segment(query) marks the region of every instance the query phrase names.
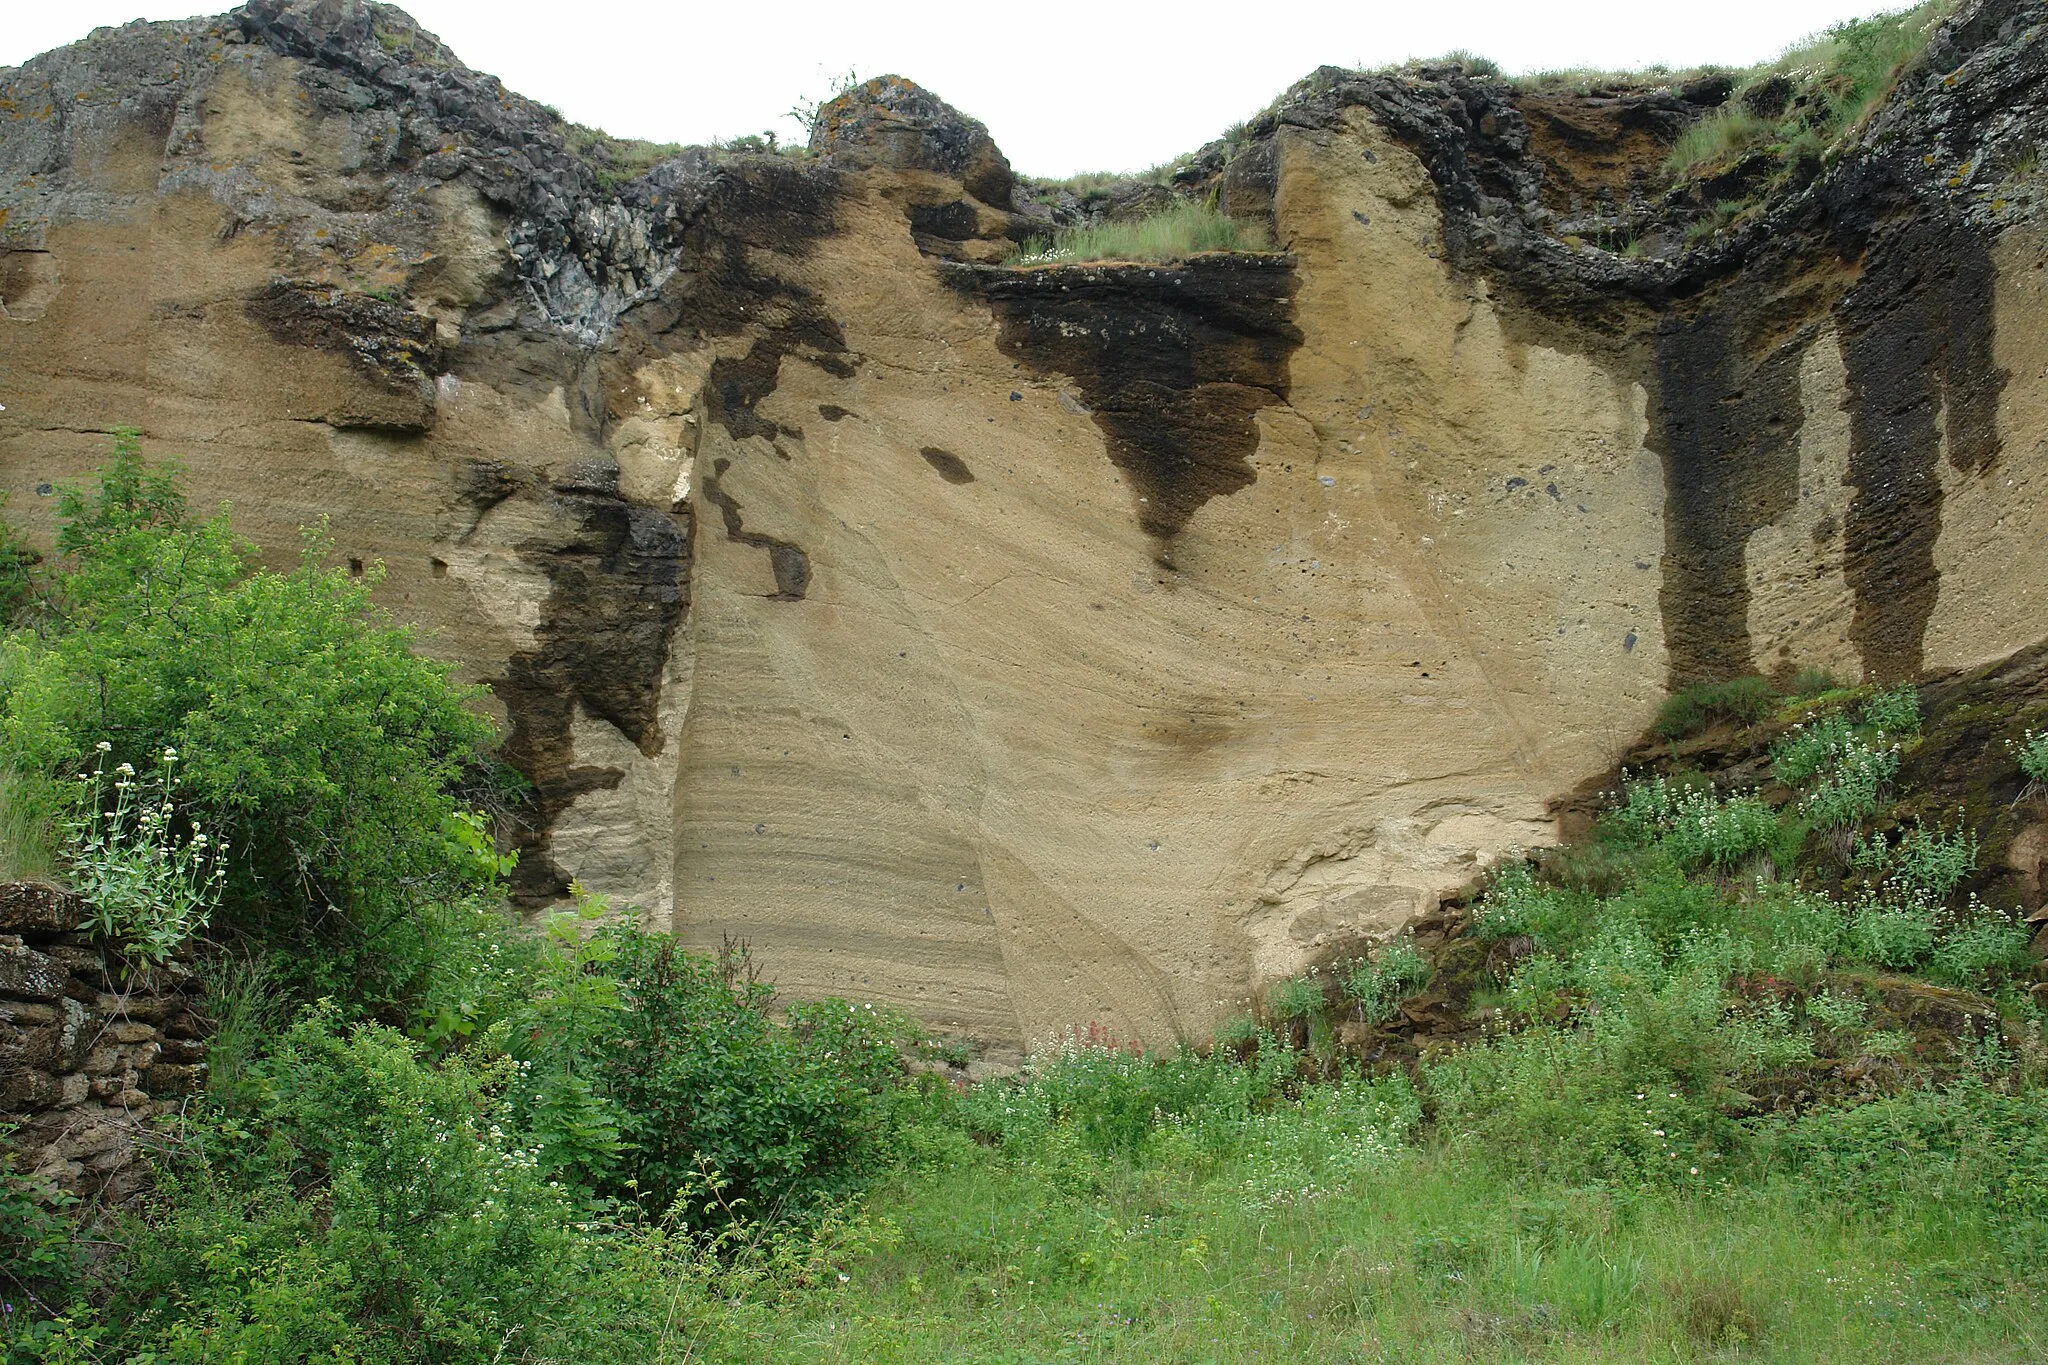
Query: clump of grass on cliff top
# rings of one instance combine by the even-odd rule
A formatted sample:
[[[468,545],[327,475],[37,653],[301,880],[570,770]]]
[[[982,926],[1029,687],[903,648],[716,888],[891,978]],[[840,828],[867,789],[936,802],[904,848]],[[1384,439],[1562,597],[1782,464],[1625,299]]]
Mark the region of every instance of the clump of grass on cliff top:
[[[1953,0],[1928,0],[1912,9],[1837,24],[1746,73],[1723,108],[1688,129],[1672,147],[1666,167],[1681,180],[1712,172],[1761,150],[1789,164],[1806,157],[1816,158],[1846,132],[1860,125],[1924,53],[1935,26],[1953,9]]]
[[[1019,265],[1115,260],[1121,261],[1168,262],[1205,252],[1250,252],[1271,250],[1271,239],[1261,226],[1236,221],[1210,205],[1183,201],[1148,217],[1061,229],[1049,238],[1035,238],[1025,242],[1008,264]]]

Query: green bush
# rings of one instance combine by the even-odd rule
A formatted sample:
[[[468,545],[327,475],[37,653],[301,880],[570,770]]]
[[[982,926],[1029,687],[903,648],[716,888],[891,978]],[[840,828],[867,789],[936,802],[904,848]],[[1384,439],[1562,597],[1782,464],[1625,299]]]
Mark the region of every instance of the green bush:
[[[1787,166],[1804,156],[1816,156],[1847,131],[1856,128],[1889,92],[1901,73],[1920,60],[1935,25],[1952,7],[1952,0],[1929,0],[1916,8],[1837,23],[1770,62],[1752,69],[1721,109],[1695,123],[1673,146],[1666,168],[1680,178],[1704,174],[1752,152],[1763,152]],[[1766,118],[1751,112],[1745,97],[1767,82],[1783,80],[1789,86],[1785,112]]]
[[[1372,956],[1353,965],[1342,979],[1343,992],[1356,1003],[1363,1022],[1378,1025],[1392,1018],[1401,1002],[1419,992],[1430,979],[1432,967],[1410,939],[1401,938],[1384,945]]]
[[[1761,677],[1750,676],[1692,686],[1667,698],[1653,727],[1658,735],[1674,741],[1699,733],[1716,722],[1752,724],[1769,716],[1775,710],[1778,699],[1768,683]]]
[[[0,519],[0,630],[9,626],[34,597],[33,569],[42,561],[40,555],[20,537],[6,521]],[[0,493],[0,507],[5,507],[5,495]]]
[[[1859,902],[1849,917],[1846,947],[1860,961],[1900,970],[1910,970],[1925,960],[1935,943],[1935,911],[1917,900],[1891,904],[1872,897]]]
[[[1883,1210],[1922,1200],[1955,1207],[1989,1223],[2009,1251],[2030,1262],[2048,1249],[2048,1092],[2036,1087],[2009,1092],[1968,1075],[1944,1089],[1920,1089],[1858,1105],[1817,1109],[1789,1124],[1763,1131],[1765,1153],[1794,1189],[1805,1192],[1816,1205]]]
[[[99,758],[89,776],[82,774],[83,807],[67,824],[66,858],[75,890],[89,902],[92,931],[127,942],[130,950],[149,962],[162,963],[204,926],[219,900],[227,866],[198,824],[180,819],[178,756],[175,750],[164,749],[151,773],[138,773],[125,763],[110,771],[106,759],[110,745],[101,741]]]
[[[1820,829],[1847,829],[1876,812],[1901,761],[1898,746],[1882,748],[1852,742],[1829,771],[1802,796],[1797,809]]]
[[[1920,734],[1920,711],[1916,688],[1903,684],[1874,695],[1862,707],[1859,718],[1863,724],[1885,735],[1911,737]]]
[[[1842,689],[1843,684],[1831,671],[1818,667],[1810,666],[1801,669],[1794,675],[1787,687],[1787,695],[1796,700],[1810,700]]]
[[[1274,1018],[1287,1022],[1302,1020],[1320,1010],[1324,1002],[1324,993],[1320,982],[1304,978],[1293,978],[1274,984],[1266,995],[1268,1008]]]
[[[529,1149],[506,1131],[506,1112],[490,1095],[498,1080],[460,1067],[434,1068],[399,1033],[374,1025],[345,1026],[331,1009],[311,1013],[290,1029],[255,1071],[254,1107],[201,1115],[185,1139],[184,1159],[165,1168],[152,1199],[129,1227],[104,1317],[132,1343],[151,1343],[172,1361],[310,1359],[488,1361],[545,1354],[550,1320],[576,1316],[578,1253],[568,1198],[544,1180]]]
[[[1926,960],[1926,972],[1937,982],[1963,989],[1983,990],[1989,978],[2022,975],[2031,964],[2027,927],[1973,899],[1963,912],[1946,927]]]
[[[721,1183],[721,1204],[765,1218],[810,1213],[823,1198],[852,1189],[884,1154],[886,1092],[903,1077],[903,1050],[918,1033],[904,1017],[867,1005],[831,999],[791,1004],[780,1023],[770,1018],[773,990],[758,979],[742,949],[712,957],[686,952],[669,935],[613,927],[593,939],[609,960],[574,959],[574,974],[589,980],[616,977],[616,1007],[585,986],[580,999],[557,992],[528,1016],[544,1042],[525,1049],[541,1063],[535,1072],[586,1076],[595,1103],[585,1105],[570,1091],[557,1090],[551,1111],[546,1079],[530,1079],[528,1110],[566,1176],[657,1212],[714,1174]],[[616,1154],[606,1160],[603,1123],[616,1132]],[[683,1211],[692,1221],[707,1216],[702,1205]],[[595,1122],[600,1127],[566,1130],[563,1124]]]
[[[2031,785],[2048,783],[2048,731],[2029,729],[2016,741],[2008,741],[2008,748]]]
[[[110,761],[146,768],[167,748],[179,752],[190,807],[230,860],[224,907],[232,931],[291,947],[311,990],[387,993],[413,964],[386,941],[420,907],[479,885],[478,865],[450,836],[450,822],[467,794],[479,792],[492,725],[466,708],[479,692],[452,684],[447,667],[415,656],[410,633],[374,613],[367,583],[321,568],[326,542],[310,533],[299,565],[287,573],[264,572],[221,516],[190,522],[170,471],[146,466],[132,437],[123,437],[92,496],[68,489],[60,500],[62,564],[45,633],[9,679],[0,732],[18,772],[69,779],[107,742]]]

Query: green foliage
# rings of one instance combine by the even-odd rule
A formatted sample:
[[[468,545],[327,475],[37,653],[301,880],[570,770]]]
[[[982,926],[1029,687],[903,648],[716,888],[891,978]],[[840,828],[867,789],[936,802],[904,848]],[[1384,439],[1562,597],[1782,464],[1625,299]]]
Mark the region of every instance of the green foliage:
[[[1952,8],[1951,0],[1929,0],[1913,9],[1840,23],[1788,50],[1775,61],[1749,70],[1723,108],[1699,120],[1676,141],[1667,159],[1667,169],[1680,180],[1712,174],[1751,154],[1763,153],[1778,165],[1778,176],[1802,160],[1815,159],[1861,125],[1905,72],[1921,59],[1935,26]],[[1751,107],[1772,108],[1758,99],[1766,88],[1782,93],[1782,109],[1763,115]]]
[[[391,991],[402,956],[384,940],[411,912],[477,886],[475,863],[452,848],[447,829],[461,793],[475,788],[491,724],[465,707],[479,693],[453,685],[447,668],[413,655],[411,634],[374,613],[367,583],[321,568],[327,542],[310,532],[299,565],[285,574],[259,570],[223,514],[202,522],[187,520],[172,471],[144,463],[132,439],[122,438],[94,493],[64,492],[59,544],[66,557],[45,638],[13,669],[0,730],[18,772],[51,778],[79,773],[99,741],[111,742],[110,761],[145,767],[166,748],[182,754],[183,808],[230,858],[224,905],[233,931],[301,947],[295,960],[322,990]]]
[[[33,598],[35,590],[33,572],[42,558],[4,519],[0,519],[0,630],[11,624]],[[0,493],[0,507],[5,507],[5,495]]]
[[[1929,905],[1942,903],[1974,872],[1979,858],[1979,845],[1974,830],[1947,831],[1922,825],[1907,830],[1894,845],[1880,835],[1854,844],[1850,865],[1876,873],[1889,890],[1905,898]]]
[[[1499,63],[1463,48],[1451,50],[1422,64],[1427,65],[1452,65],[1460,67],[1470,76],[1481,78],[1500,77],[1503,73]]]
[[[1431,966],[1410,938],[1400,938],[1384,945],[1368,958],[1355,964],[1341,981],[1345,995],[1356,1002],[1361,1019],[1368,1024],[1380,1024],[1392,1018],[1401,1002],[1419,992],[1428,982],[1432,973]]]
[[[2008,741],[2007,746],[2030,784],[2048,783],[2048,730],[2035,730],[2029,729],[2017,741]]]
[[[1910,970],[1924,961],[1934,945],[1936,930],[1934,909],[1918,901],[1887,902],[1872,896],[1859,901],[1850,915],[1846,947],[1857,960],[1898,970]]]
[[[1818,828],[1829,830],[1850,828],[1877,810],[1902,759],[1899,745],[1884,743],[1885,732],[1879,728],[1874,739],[1865,740],[1840,712],[1829,712],[1793,728],[1771,748],[1772,771],[1781,783],[1806,787],[1797,809]],[[1917,704],[1888,693],[1871,704],[1879,718],[1897,723],[1910,711],[1917,731]],[[1865,721],[1874,713],[1866,707]]]
[[[1722,798],[1708,788],[1660,778],[1624,781],[1620,802],[1603,813],[1600,826],[1604,837],[1627,849],[1653,850],[1677,868],[1690,870],[1708,866],[1727,874],[1766,859],[1765,866],[1789,867],[1806,835],[1804,825],[1784,819],[1778,811],[1756,797],[1739,795]]]
[[[2030,1260],[2048,1249],[2048,1091],[2033,1087],[2010,1092],[1967,1074],[1946,1088],[1918,1090],[1852,1107],[1821,1109],[1769,1135],[1771,1156],[1815,1205],[1834,1204],[1881,1211],[1920,1201],[1949,1204],[1986,1223],[2007,1252]]]
[[[84,1249],[76,1241],[67,1211],[79,1201],[17,1171],[13,1151],[0,1150],[0,1298],[23,1301],[24,1317],[30,1303],[52,1313],[68,1304],[78,1288],[78,1278],[84,1262]],[[0,1140],[11,1134],[12,1128],[0,1128]]]
[[[1779,781],[1794,786],[1804,783],[1839,760],[1855,742],[1853,727],[1842,713],[1830,711],[1809,721],[1794,725],[1771,749],[1772,772]]]
[[[1025,243],[1007,264],[1024,266],[1104,260],[1121,261],[1170,262],[1203,252],[1254,252],[1271,250],[1270,239],[1261,227],[1236,221],[1209,204],[1184,200],[1143,219],[1110,221],[1061,229],[1050,238],[1035,238]]]
[[[1989,981],[2007,976],[2020,977],[2032,963],[2028,950],[2029,935],[2025,925],[1972,899],[1965,909],[1947,924],[1927,960],[1926,973],[1939,983],[1962,989],[1983,989]]]
[[[869,1005],[829,999],[791,1004],[778,1024],[769,1017],[773,991],[760,980],[743,947],[729,947],[714,958],[685,952],[667,935],[612,927],[601,931],[625,1008],[610,1010],[596,1000],[590,1047],[595,1088],[615,1116],[619,1145],[616,1166],[608,1173],[591,1161],[577,1175],[586,1182],[660,1212],[700,1178],[715,1172],[727,1204],[762,1218],[801,1213],[854,1186],[884,1144],[888,1117],[884,1099],[903,1074],[902,1052],[922,1035],[905,1017]]]
[[[1136,1152],[1169,1124],[1182,1141],[1229,1140],[1236,1127],[1278,1099],[1296,1073],[1301,1057],[1275,1033],[1257,1033],[1247,1061],[1241,1064],[1221,1048],[1206,1057],[1187,1050],[1161,1059],[1117,1042],[1098,1028],[1035,1049],[1016,1078],[975,1088],[960,1100],[959,1121],[969,1130],[1012,1152],[1026,1153],[1064,1133],[1087,1150],[1101,1155]]]
[[[1653,727],[1656,733],[1669,740],[1678,740],[1700,732],[1717,722],[1752,724],[1770,715],[1777,705],[1777,698],[1764,678],[1751,676],[1692,686],[1667,698]]]
[[[1787,687],[1787,695],[1796,700],[1807,700],[1840,690],[1843,684],[1833,673],[1824,668],[1810,666],[1801,669],[1794,675]]]
[[[144,961],[162,963],[205,926],[220,898],[227,865],[199,825],[184,820],[179,808],[178,752],[166,748],[151,773],[139,774],[126,762],[109,772],[107,761],[111,744],[101,741],[92,773],[81,775],[83,809],[66,823],[66,856],[74,888],[89,902],[92,919],[83,928],[122,941]]]
[[[537,1352],[552,1317],[572,1315],[578,1259],[568,1200],[541,1177],[532,1153],[506,1134],[486,1077],[459,1067],[432,1068],[402,1035],[374,1025],[347,1026],[325,1009],[293,1026],[251,1077],[256,1104],[202,1115],[187,1138],[188,1158],[167,1170],[146,1213],[132,1225],[105,1317],[138,1343],[154,1341],[167,1360],[314,1359],[484,1361]]]
[[[1274,1018],[1289,1022],[1302,1019],[1321,1008],[1324,1002],[1324,991],[1318,982],[1304,978],[1292,978],[1273,985],[1268,991],[1267,1006]]]
[[[1876,693],[1862,706],[1859,718],[1862,724],[1872,728],[1880,734],[1898,737],[1914,737],[1920,733],[1920,711],[1916,689],[1910,685],[1902,685]]]

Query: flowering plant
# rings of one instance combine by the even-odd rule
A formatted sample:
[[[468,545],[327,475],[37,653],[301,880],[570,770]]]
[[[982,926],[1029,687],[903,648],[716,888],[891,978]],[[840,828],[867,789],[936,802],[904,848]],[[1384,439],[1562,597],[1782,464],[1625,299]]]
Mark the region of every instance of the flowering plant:
[[[181,837],[176,806],[179,756],[174,748],[161,750],[155,772],[144,777],[125,761],[109,770],[110,743],[97,744],[93,768],[77,780],[87,787],[80,813],[66,825],[66,854],[77,890],[90,903],[90,915],[80,930],[125,940],[133,952],[151,962],[163,962],[206,923],[220,899],[226,872],[225,859],[196,821],[188,822]]]

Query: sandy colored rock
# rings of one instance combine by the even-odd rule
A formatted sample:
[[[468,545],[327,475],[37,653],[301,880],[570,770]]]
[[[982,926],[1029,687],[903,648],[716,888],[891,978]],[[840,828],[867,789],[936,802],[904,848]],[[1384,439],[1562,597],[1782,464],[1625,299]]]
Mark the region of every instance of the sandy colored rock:
[[[984,127],[903,79],[870,82],[827,109],[812,160],[691,150],[627,177],[571,151],[558,120],[460,61],[399,12],[346,0],[260,0],[227,17],[115,29],[0,76],[0,476],[13,518],[47,542],[55,486],[87,477],[119,424],[184,462],[194,506],[231,502],[237,526],[277,562],[324,516],[342,566],[385,566],[377,598],[492,693],[508,759],[532,779],[515,899],[539,909],[579,880],[704,947],[744,937],[785,993],[882,999],[1012,1055],[1033,1037],[1091,1022],[1153,1043],[1192,1038],[1266,982],[1412,921],[1509,850],[1555,839],[1554,806],[1625,753],[1670,687],[1746,671],[1904,677],[1998,660],[2048,635],[2034,493],[2048,422],[2039,214],[2025,185],[1966,200],[1946,177],[2047,125],[2038,39],[1968,19],[1970,80],[1895,103],[1884,134],[1750,235],[1642,257],[1588,246],[1570,220],[1650,198],[1664,140],[1728,94],[1707,84],[1592,103],[1429,67],[1400,76],[1321,69],[1246,129],[1185,163],[1182,187],[1266,224],[1277,253],[1181,263],[1001,268],[1014,240],[1080,208],[1017,182]],[[94,1053],[113,1096],[186,1084],[183,1071]]]

